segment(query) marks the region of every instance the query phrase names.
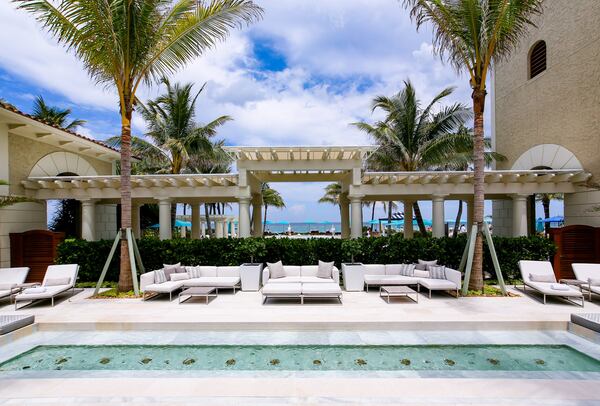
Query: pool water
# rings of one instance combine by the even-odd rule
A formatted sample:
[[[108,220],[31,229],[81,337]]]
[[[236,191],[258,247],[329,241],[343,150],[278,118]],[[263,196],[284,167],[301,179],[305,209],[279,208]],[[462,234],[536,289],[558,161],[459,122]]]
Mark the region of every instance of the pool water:
[[[48,346],[43,344],[0,364],[0,371],[51,370],[205,370],[225,371],[229,370],[248,371],[252,370],[271,371],[281,370],[296,371],[344,371],[363,370],[382,371],[405,370],[422,371],[426,370],[459,371],[571,371],[600,372],[600,361],[564,345],[271,345],[82,345]]]

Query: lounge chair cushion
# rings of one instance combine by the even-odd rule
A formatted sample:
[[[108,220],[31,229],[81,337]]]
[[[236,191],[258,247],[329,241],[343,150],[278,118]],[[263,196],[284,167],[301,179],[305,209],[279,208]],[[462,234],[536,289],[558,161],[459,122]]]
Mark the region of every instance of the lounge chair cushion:
[[[418,263],[415,268],[418,270],[427,270],[427,266],[432,265],[437,265],[437,260],[429,261],[423,261],[425,260],[418,259]]]
[[[47,278],[44,282],[44,286],[52,286],[69,285],[71,281],[71,278],[67,277],[63,278]]]
[[[69,285],[63,285],[59,286],[44,287],[45,291],[37,293],[22,293],[15,296],[15,301],[33,300],[42,299],[46,299],[50,298],[70,289],[73,286]],[[35,288],[29,288],[32,289],[37,289]]]
[[[429,273],[431,279],[446,279],[445,270],[445,266],[431,265],[428,268]]]
[[[302,294],[306,296],[338,296],[342,294],[341,288],[338,284],[334,283],[302,283]]]
[[[600,286],[600,279],[595,279],[590,278],[589,277],[588,282],[591,286]]]
[[[564,291],[569,290],[569,286],[565,284],[556,283],[552,283],[550,286],[551,289],[559,291]]]
[[[535,282],[549,283],[553,283],[556,282],[555,276],[552,274],[538,274],[530,273],[529,276],[530,281]]]
[[[32,287],[30,288],[24,289],[23,292],[25,294],[35,294],[42,293],[46,292],[47,288],[45,287]],[[55,285],[48,285],[51,286],[57,286]]]
[[[0,284],[0,290],[11,290],[15,288],[16,286],[16,284],[14,283],[4,283]]]
[[[12,290],[0,290],[0,298],[5,298],[3,297],[9,296],[13,293]]]
[[[300,296],[302,292],[302,283],[268,283],[262,287],[262,291],[263,295],[269,296],[270,295],[281,295]]]
[[[272,279],[277,279],[286,277],[286,273],[283,267],[282,261],[279,261],[275,263],[267,263],[267,266],[269,270],[269,278]]]
[[[318,270],[316,275],[318,278],[327,279],[331,279],[333,266],[334,266],[334,262],[324,262],[319,260],[318,263]]]
[[[572,287],[567,285],[569,289],[567,290],[555,290],[551,288],[552,283],[534,282],[530,281],[526,285],[542,293],[547,295],[571,297],[582,297],[583,295],[581,291]]]
[[[183,281],[169,281],[158,284],[152,284],[145,287],[145,291],[148,292],[165,293],[169,293],[174,291],[183,287]]]
[[[433,290],[454,290],[458,288],[458,287],[455,283],[445,279],[429,279],[423,278],[419,280],[420,284],[428,289]]]
[[[190,275],[187,273],[173,273],[170,275],[171,281],[181,281],[185,280],[190,279]]]
[[[154,280],[155,284],[160,284],[164,283],[168,281],[167,277],[163,269],[159,269],[154,271]]]
[[[211,287],[232,288],[240,283],[240,277],[200,277],[202,278],[189,279],[182,282],[187,287]]]

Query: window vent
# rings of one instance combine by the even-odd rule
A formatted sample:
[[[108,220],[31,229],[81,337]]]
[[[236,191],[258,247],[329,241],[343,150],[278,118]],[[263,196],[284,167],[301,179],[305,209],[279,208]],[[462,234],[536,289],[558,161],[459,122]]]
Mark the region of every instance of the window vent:
[[[545,41],[538,41],[532,48],[530,53],[530,57],[529,64],[530,72],[529,79],[533,78],[541,73],[546,70],[546,45]]]

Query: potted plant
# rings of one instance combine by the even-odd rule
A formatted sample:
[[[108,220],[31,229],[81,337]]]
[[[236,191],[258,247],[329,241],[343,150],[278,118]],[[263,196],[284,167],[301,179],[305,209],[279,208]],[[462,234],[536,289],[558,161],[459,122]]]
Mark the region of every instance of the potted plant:
[[[357,239],[349,239],[351,240],[346,240],[342,242],[341,249],[342,247],[342,252],[345,258],[350,258],[351,262],[346,265],[352,265],[356,264],[354,258],[362,253],[362,246]]]
[[[244,265],[260,265],[263,263],[255,263],[255,258],[261,257],[266,255],[266,245],[264,239],[260,238],[246,238],[241,241],[239,248],[242,257],[245,258],[250,257],[250,263],[244,263]]]

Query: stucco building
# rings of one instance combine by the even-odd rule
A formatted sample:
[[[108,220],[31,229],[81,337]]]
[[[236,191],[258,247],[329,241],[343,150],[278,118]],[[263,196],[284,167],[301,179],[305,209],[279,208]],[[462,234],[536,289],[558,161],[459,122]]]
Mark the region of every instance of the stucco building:
[[[593,175],[588,181],[589,190],[565,195],[564,206],[565,224],[585,224],[600,227],[600,191],[594,189],[600,182],[600,2],[596,0],[546,0],[543,15],[536,20],[537,28],[530,30],[510,59],[495,66],[492,101],[495,150],[507,156],[508,160],[498,164],[498,169],[583,169]],[[524,195],[514,195],[511,200],[495,200],[493,209],[494,233],[508,235],[513,234],[511,217],[515,204],[522,204],[524,197],[530,200],[528,207],[530,222],[533,217],[531,213],[531,197]]]

